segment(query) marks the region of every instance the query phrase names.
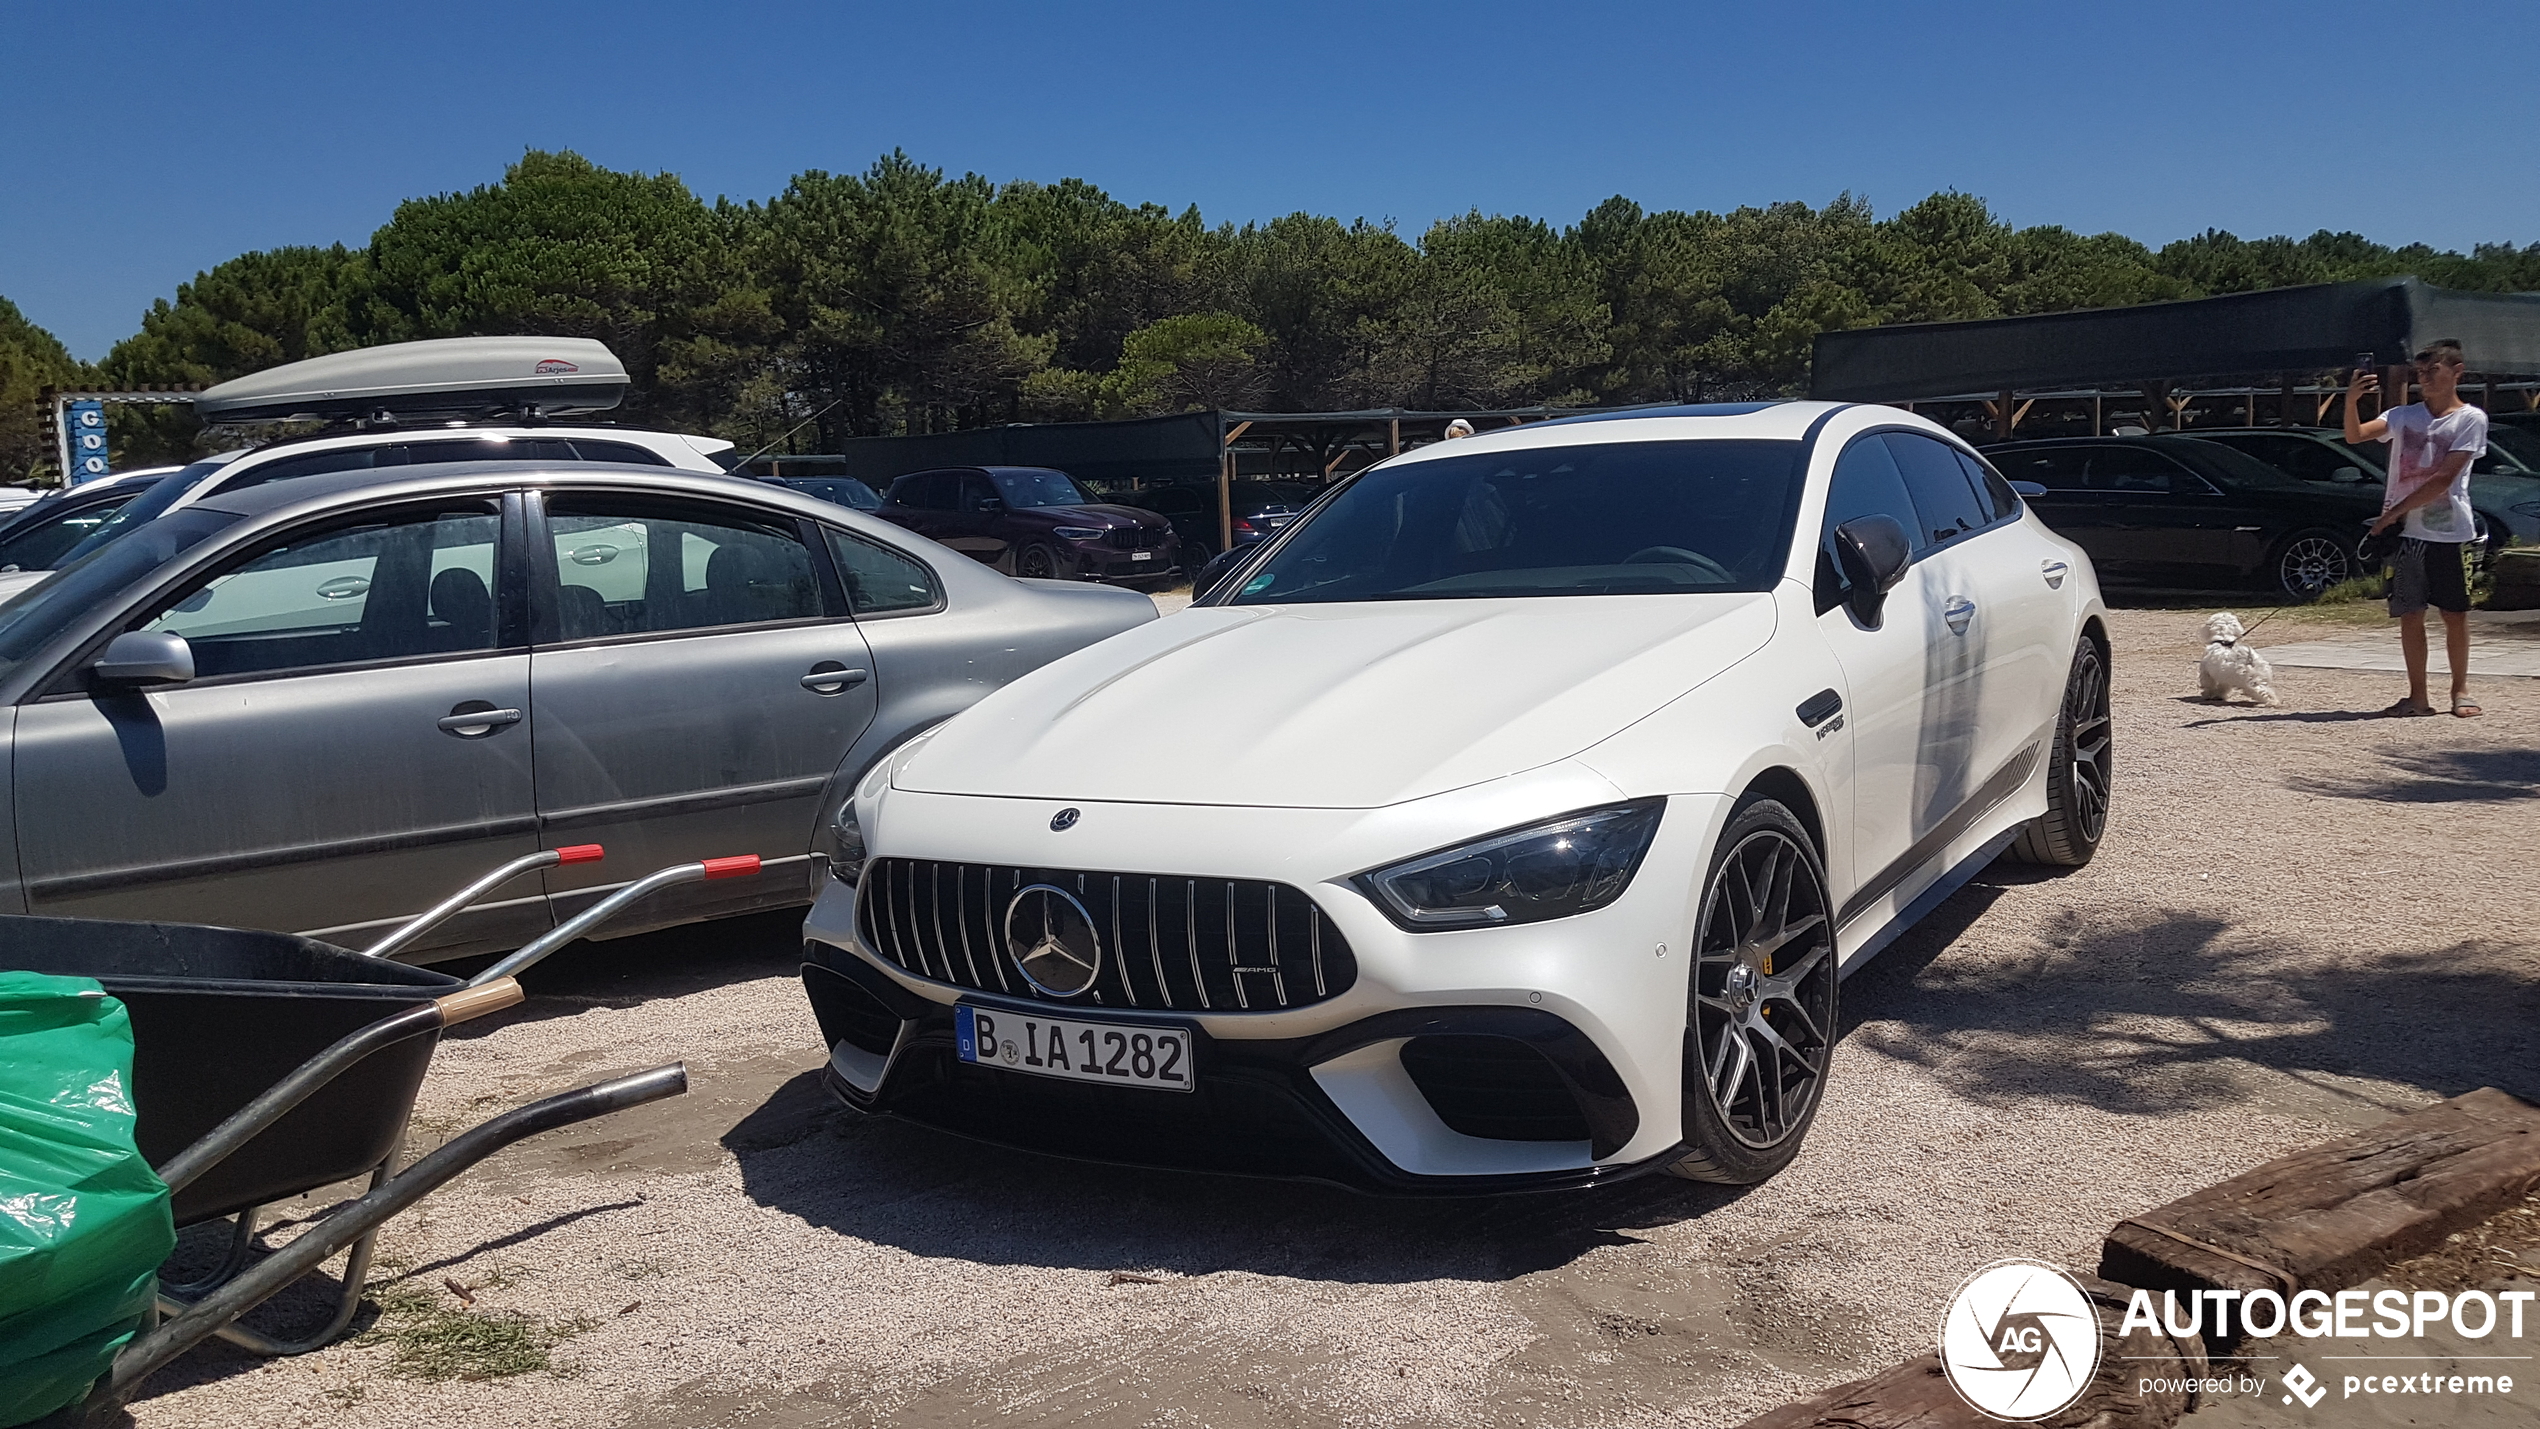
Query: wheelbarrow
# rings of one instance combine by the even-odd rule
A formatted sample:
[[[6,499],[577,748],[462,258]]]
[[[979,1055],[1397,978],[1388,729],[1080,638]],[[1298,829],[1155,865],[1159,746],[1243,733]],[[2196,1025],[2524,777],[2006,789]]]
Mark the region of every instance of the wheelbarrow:
[[[358,953],[297,935],[194,925],[0,916],[0,967],[93,978],[128,1009],[136,1048],[132,1090],[137,1147],[169,1188],[177,1228],[235,1216],[226,1254],[212,1273],[186,1284],[162,1284],[158,1325],[135,1337],[85,1403],[58,1416],[68,1424],[121,1405],[148,1375],[212,1335],[264,1356],[299,1354],[331,1342],[350,1325],[363,1295],[375,1236],[386,1221],[497,1150],[535,1134],[685,1092],[685,1064],[672,1064],[539,1100],[474,1127],[392,1175],[421,1083],[443,1029],[521,1002],[517,975],[643,897],[675,884],[756,874],[760,859],[749,855],[673,865],[627,885],[465,981],[388,957],[510,879],[541,868],[601,859],[601,847],[585,845],[530,854],[494,870]],[[314,1334],[279,1340],[234,1323],[239,1317],[349,1247],[334,1313]],[[365,1175],[370,1188],[252,1267],[247,1266],[263,1206]]]

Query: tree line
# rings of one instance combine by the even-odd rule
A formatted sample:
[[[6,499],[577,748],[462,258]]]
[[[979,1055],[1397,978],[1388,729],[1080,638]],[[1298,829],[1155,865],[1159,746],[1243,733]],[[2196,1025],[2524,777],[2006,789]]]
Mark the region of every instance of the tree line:
[[[1703,212],[1649,211],[1618,195],[1561,229],[1533,218],[1465,213],[1408,239],[1391,225],[1302,214],[1239,226],[1113,198],[1091,184],[953,178],[894,152],[857,175],[807,171],[767,202],[702,201],[674,175],[613,172],[574,154],[530,151],[495,184],[403,202],[364,247],[289,247],[245,254],[195,276],[90,368],[0,298],[0,479],[19,480],[51,458],[33,397],[41,385],[205,384],[342,348],[418,338],[528,332],[600,338],[623,357],[635,382],[625,420],[717,433],[753,449],[797,428],[790,449],[830,451],[844,438],[1222,407],[1300,412],[1394,406],[1434,410],[1743,398],[1804,391],[1813,336],[1827,328],[2052,312],[2406,273],[2449,288],[2540,290],[2540,243],[2483,245],[2468,253],[2379,245],[2347,232],[2247,240],[2216,230],[2154,249],[2124,236],[2005,224],[1976,196],[1941,192],[1883,219],[1858,197]],[[185,458],[209,441],[182,409],[120,409],[113,415],[118,465]]]

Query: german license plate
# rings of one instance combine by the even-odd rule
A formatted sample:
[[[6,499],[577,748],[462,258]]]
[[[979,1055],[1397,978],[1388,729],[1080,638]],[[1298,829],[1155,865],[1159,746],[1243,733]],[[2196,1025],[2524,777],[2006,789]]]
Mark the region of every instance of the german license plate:
[[[1154,559],[1154,553],[1150,551],[1137,551],[1130,554],[1131,561],[1148,561]]]
[[[1190,1033],[1185,1029],[1122,1025],[1042,1017],[961,1005],[955,1008],[958,1053],[961,1061],[1062,1079],[1187,1092],[1192,1089]]]

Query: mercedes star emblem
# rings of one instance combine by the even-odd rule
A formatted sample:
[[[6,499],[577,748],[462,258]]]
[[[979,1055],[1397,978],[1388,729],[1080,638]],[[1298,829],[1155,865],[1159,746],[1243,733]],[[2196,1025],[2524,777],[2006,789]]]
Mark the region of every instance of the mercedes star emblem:
[[[1009,903],[1004,922],[1005,945],[1013,963],[1032,987],[1050,997],[1069,998],[1084,994],[1095,985],[1101,962],[1101,944],[1088,910],[1072,893],[1052,885],[1036,884],[1021,889]]]
[[[1060,809],[1052,818],[1049,826],[1052,831],[1064,831],[1074,826],[1080,818],[1080,810],[1074,807]]]

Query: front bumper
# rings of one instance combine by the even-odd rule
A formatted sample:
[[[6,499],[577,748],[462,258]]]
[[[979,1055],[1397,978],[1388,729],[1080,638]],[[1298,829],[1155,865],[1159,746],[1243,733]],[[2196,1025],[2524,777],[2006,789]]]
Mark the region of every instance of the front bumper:
[[[1202,877],[1269,877],[1306,892],[1349,940],[1359,976],[1328,999],[1275,1011],[1170,1013],[1023,1000],[922,976],[868,945],[856,929],[855,889],[832,880],[807,921],[803,978],[831,1054],[830,1086],[848,1105],[1010,1146],[1113,1163],[1327,1181],[1378,1194],[1482,1194],[1596,1184],[1652,1171],[1679,1157],[1685,953],[1702,860],[1724,802],[1710,796],[1676,796],[1630,892],[1596,913],[1520,927],[1412,934],[1395,927],[1343,881],[1351,872],[1455,837],[1412,827],[1428,817],[1464,833],[1520,821],[1465,809],[1288,810],[1088,805],[1067,862],[1095,868],[1156,868],[1155,849],[1176,850],[1167,866]],[[961,1003],[1127,1023],[1160,1021],[1192,1030],[1196,1080],[1189,1094],[1077,1084],[957,1060],[952,1007]],[[875,857],[961,858],[1041,866],[1057,861],[1043,802],[893,793]],[[1612,798],[1610,787],[1549,792],[1545,802],[1575,808]]]

